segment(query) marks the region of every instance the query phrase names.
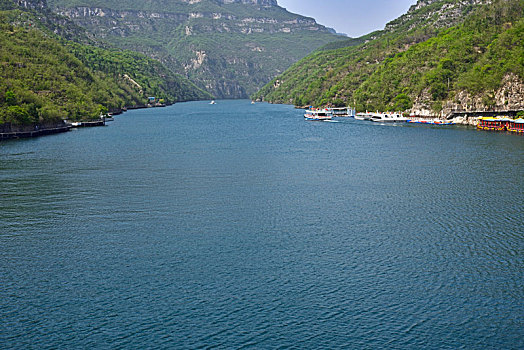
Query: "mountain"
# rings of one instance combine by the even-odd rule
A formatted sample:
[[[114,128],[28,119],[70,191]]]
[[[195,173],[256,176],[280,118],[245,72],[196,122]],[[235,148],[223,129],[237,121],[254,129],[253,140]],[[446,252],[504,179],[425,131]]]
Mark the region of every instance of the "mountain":
[[[524,0],[420,0],[406,14],[388,24],[385,29],[362,38],[347,40],[317,51],[294,65],[259,91],[252,97],[266,101],[299,105],[322,105],[331,103],[335,105],[356,104],[359,110],[405,110],[420,114],[446,114],[461,110],[518,110],[524,108],[524,34],[523,30]]]
[[[93,0],[49,0],[49,4],[56,12],[68,17],[81,26],[86,28],[95,36],[123,49],[138,51],[160,61],[173,71],[185,76],[202,88],[220,98],[246,98],[297,61],[326,43],[347,39],[316,23],[314,19],[293,14],[278,5],[276,0]]]
[[[24,0],[15,2],[7,0],[0,0],[0,84],[0,125],[2,130],[6,130],[5,125],[20,127],[25,125],[57,123],[64,119],[75,120],[87,120],[99,117],[100,113],[110,110],[117,110],[126,106],[145,105],[149,96],[155,96],[167,103],[172,102],[209,98],[209,94],[201,90],[184,78],[175,74],[158,62],[142,54],[105,47],[95,46],[96,41],[91,41],[89,33],[67,20],[48,11],[44,0],[28,1]]]

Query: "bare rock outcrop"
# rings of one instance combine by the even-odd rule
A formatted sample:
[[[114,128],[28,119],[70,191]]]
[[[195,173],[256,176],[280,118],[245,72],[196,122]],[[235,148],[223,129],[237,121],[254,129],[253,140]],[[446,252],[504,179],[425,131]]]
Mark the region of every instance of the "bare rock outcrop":
[[[427,89],[420,95],[415,98],[413,107],[409,112],[414,115],[436,117],[450,117],[456,114],[470,114],[490,112],[494,114],[504,114],[508,112],[512,112],[524,110],[524,81],[514,74],[510,73],[505,76],[499,89],[480,95],[475,95],[463,90],[456,93],[454,97],[449,99],[442,104],[442,108],[440,112],[436,112],[431,100],[431,95]],[[470,124],[475,123],[467,118],[463,123]]]

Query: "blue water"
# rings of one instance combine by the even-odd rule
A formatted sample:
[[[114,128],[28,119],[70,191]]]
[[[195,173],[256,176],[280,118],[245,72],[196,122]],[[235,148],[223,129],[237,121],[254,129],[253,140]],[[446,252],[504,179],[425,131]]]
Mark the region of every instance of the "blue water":
[[[0,143],[0,348],[203,348],[516,349],[524,348],[524,305],[523,270],[524,136],[484,132],[462,127],[396,126],[342,119],[337,122],[306,122],[292,106],[252,104],[247,101],[220,101],[214,107],[205,102],[182,103],[170,107],[127,112],[106,127],[76,130],[60,135]]]

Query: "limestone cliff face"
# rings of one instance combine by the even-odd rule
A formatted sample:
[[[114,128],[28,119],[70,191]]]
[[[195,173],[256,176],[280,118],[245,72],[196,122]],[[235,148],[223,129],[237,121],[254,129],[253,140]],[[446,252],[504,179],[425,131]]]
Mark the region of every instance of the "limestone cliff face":
[[[321,32],[332,34],[332,30],[317,24],[315,20],[311,18],[298,16],[282,20],[266,16],[255,15],[251,16],[237,16],[226,11],[222,12],[161,12],[137,10],[122,10],[100,7],[89,7],[82,6],[58,9],[58,13],[75,20],[78,24],[86,27],[101,37],[116,35],[125,37],[144,28],[151,29],[154,25],[163,20],[170,20],[168,25],[175,26],[193,19],[206,19],[215,21],[204,26],[199,26],[199,29],[210,33],[219,32],[236,32],[244,34],[259,33],[267,33],[272,34],[281,32],[288,33],[306,30],[313,32]],[[190,29],[192,23],[188,23],[188,30],[185,30],[187,36],[196,33]],[[162,25],[167,23],[158,23]]]
[[[448,117],[454,114],[481,112],[498,112],[503,113],[509,111],[519,111],[524,109],[524,82],[516,75],[512,73],[504,77],[501,87],[495,91],[488,92],[481,95],[473,95],[466,91],[460,91],[451,99],[444,101],[442,111],[437,115],[432,109],[429,101],[431,101],[431,94],[427,91],[417,97],[412,109],[409,112],[414,115],[425,116],[433,116]]]
[[[465,91],[460,91],[454,99],[446,102],[443,111],[445,115],[454,112],[489,111],[501,112],[508,111],[516,111],[524,109],[524,83],[516,74],[509,74],[504,77],[501,87],[498,90],[490,92],[481,96],[472,95]]]

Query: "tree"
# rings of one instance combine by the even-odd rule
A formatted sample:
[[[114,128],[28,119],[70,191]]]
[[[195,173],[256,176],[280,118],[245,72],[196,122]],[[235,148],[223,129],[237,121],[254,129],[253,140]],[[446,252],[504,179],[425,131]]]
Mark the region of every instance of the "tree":
[[[16,95],[15,95],[13,91],[9,90],[5,93],[5,101],[7,105],[11,106],[15,106],[17,103]]]
[[[5,122],[11,123],[15,125],[24,125],[29,124],[33,121],[27,110],[19,106],[11,106],[7,108],[7,109],[5,117]]]
[[[404,111],[411,108],[413,105],[413,103],[411,99],[407,94],[403,93],[402,93],[398,95],[393,99],[393,110],[398,111]]]

